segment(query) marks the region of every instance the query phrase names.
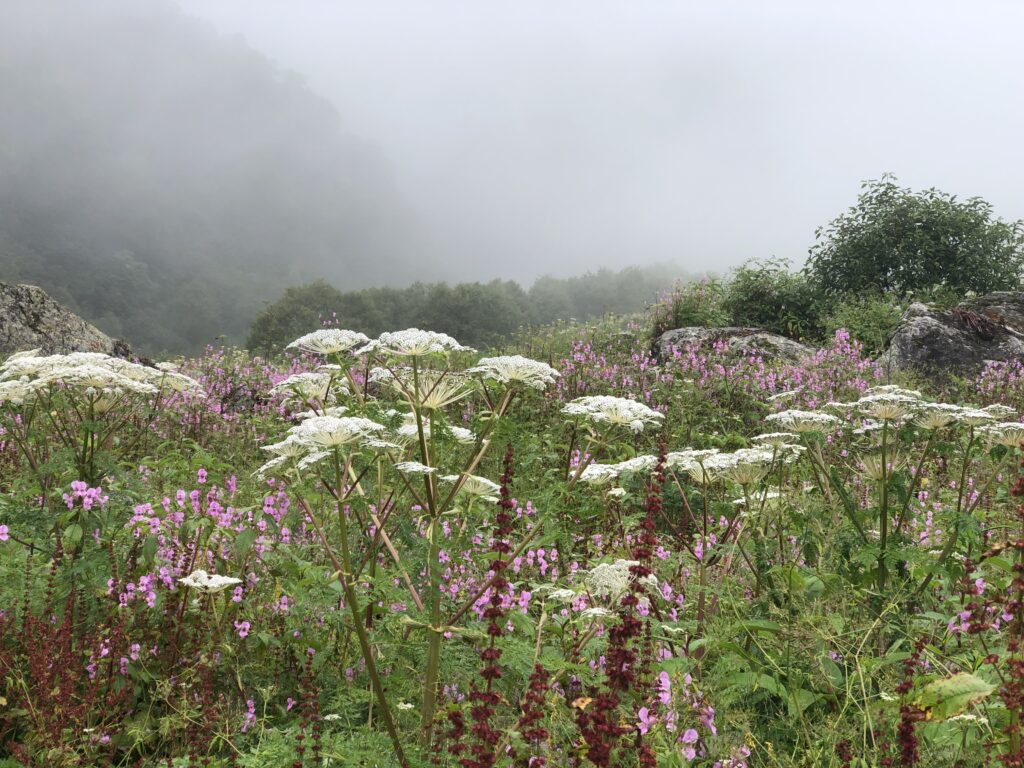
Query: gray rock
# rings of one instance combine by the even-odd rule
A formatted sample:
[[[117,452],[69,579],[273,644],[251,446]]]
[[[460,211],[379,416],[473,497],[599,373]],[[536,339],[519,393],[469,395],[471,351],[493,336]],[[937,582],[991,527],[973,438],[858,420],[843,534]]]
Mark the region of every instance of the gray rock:
[[[99,352],[126,358],[131,358],[131,350],[125,342],[112,339],[52,298],[37,286],[0,283],[0,359],[14,352],[38,348],[45,354],[66,354],[72,352]]]
[[[914,303],[906,310],[881,360],[891,374],[899,372],[914,372],[940,384],[948,383],[953,376],[976,376],[989,361],[1006,361],[1024,357],[1024,293],[998,292],[964,302],[951,310],[937,310],[920,303]]]
[[[701,327],[685,327],[667,331],[658,338],[653,347],[652,352],[656,357],[663,357],[669,353],[672,348],[681,349],[694,345],[709,346],[721,341],[728,343],[731,352],[743,355],[757,354],[768,360],[787,362],[796,362],[815,352],[813,348],[783,336],[754,328],[732,327],[709,328]]]

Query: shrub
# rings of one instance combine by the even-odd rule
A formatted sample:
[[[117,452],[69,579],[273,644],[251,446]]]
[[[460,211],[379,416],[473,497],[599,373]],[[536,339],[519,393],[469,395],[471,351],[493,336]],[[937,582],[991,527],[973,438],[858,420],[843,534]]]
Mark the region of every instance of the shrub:
[[[720,280],[713,278],[706,278],[699,281],[687,282],[676,282],[671,292],[665,295],[651,308],[652,320],[652,332],[655,339],[668,330],[691,326],[715,327],[725,325],[729,319],[728,313],[723,304],[725,287]]]
[[[820,308],[817,289],[805,274],[790,272],[786,262],[773,259],[748,262],[735,271],[724,293],[723,306],[732,324],[740,326],[753,326],[794,338],[818,338],[821,334]]]
[[[845,298],[835,305],[823,319],[823,323],[828,333],[834,333],[837,329],[845,328],[853,338],[861,342],[868,354],[878,354],[884,350],[891,335],[900,322],[905,307],[892,296],[870,292]]]
[[[886,175],[879,180],[865,182],[856,205],[817,232],[817,243],[811,248],[807,271],[824,293],[834,296],[872,290],[894,293],[900,297],[936,286],[947,286],[959,293],[970,291],[981,293],[1019,288],[1024,260],[1024,222],[1006,222],[993,216],[991,204],[976,196],[963,201],[933,188],[921,192],[899,187],[894,176]]]

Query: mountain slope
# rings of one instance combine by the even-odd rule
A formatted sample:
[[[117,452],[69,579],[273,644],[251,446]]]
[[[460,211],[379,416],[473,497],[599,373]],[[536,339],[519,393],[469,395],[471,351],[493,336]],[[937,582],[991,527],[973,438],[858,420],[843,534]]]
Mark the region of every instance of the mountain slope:
[[[0,90],[5,104],[0,117],[0,280],[36,282],[112,335],[124,336],[147,350],[193,350],[218,333],[240,336],[267,297],[279,294],[283,286],[321,276],[352,288],[419,277],[400,260],[413,223],[374,148],[345,132],[336,110],[240,41],[224,38],[167,4],[153,0],[35,0],[0,4]]]

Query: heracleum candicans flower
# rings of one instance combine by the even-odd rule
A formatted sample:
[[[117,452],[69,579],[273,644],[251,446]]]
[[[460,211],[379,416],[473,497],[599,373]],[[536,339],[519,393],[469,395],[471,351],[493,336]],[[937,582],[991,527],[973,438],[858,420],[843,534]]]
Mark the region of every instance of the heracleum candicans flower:
[[[994,424],[981,427],[979,431],[989,438],[992,443],[1012,448],[1018,447],[1024,440],[1024,423],[1014,422],[1004,422],[1002,423]]]
[[[501,489],[500,485],[486,478],[470,474],[466,475],[446,475],[441,477],[441,480],[453,484],[459,482],[460,478],[465,478],[460,488],[460,493],[489,500],[493,499],[496,501]]]
[[[395,332],[385,332],[362,348],[360,352],[370,352],[386,355],[409,357],[419,357],[435,353],[462,352],[474,352],[472,348],[464,346],[447,334],[413,328]]]
[[[766,422],[779,425],[783,430],[799,433],[817,431],[823,431],[834,428],[839,425],[839,419],[833,415],[814,411],[794,410],[788,410],[770,414],[764,418]]]
[[[528,387],[541,390],[554,383],[559,374],[555,369],[545,363],[518,355],[481,358],[473,368],[467,369],[467,373],[480,375],[483,379],[506,384],[520,383]]]
[[[984,410],[975,408],[965,407],[960,409],[958,418],[959,422],[969,426],[980,426],[985,424],[989,424],[995,421],[997,417]]]
[[[913,422],[921,428],[929,431],[943,428],[957,422],[962,411],[961,406],[943,403],[926,403],[921,406]]]
[[[866,395],[857,401],[857,408],[863,413],[873,418],[885,421],[894,421],[916,413],[920,405],[920,399],[897,392],[882,392],[874,394]]]
[[[344,380],[340,380],[328,373],[318,372],[304,372],[291,375],[271,388],[271,392],[278,394],[293,394],[304,400],[326,401],[331,393],[332,386],[337,386],[343,391],[347,391]]]
[[[799,435],[791,432],[775,432],[760,434],[752,438],[752,442],[775,447],[795,443],[799,441]]]
[[[1009,406],[1000,403],[996,403],[980,409],[998,419],[1009,419],[1017,416],[1017,410]]]
[[[431,474],[437,471],[437,468],[428,466],[419,462],[413,461],[398,462],[394,465],[395,469],[404,474]]]
[[[351,444],[383,430],[384,426],[366,418],[354,417],[313,416],[290,430],[290,432],[307,443],[326,448],[334,448]]]
[[[575,399],[562,408],[562,412],[568,415],[577,416],[596,423],[627,427],[638,434],[647,426],[660,426],[664,415],[637,401],[625,398],[610,396],[583,396]]]
[[[631,576],[631,568],[639,564],[636,560],[617,559],[612,563],[603,563],[593,567],[586,578],[586,584],[589,591],[594,595],[600,597],[606,597],[613,601],[624,594],[629,587]]]
[[[242,579],[214,574],[209,574],[204,570],[196,570],[188,576],[179,578],[178,582],[204,593],[212,593],[219,592],[229,587],[241,583]]]
[[[361,333],[343,329],[322,329],[303,335],[286,346],[290,349],[297,348],[309,352],[325,355],[345,352],[370,342],[369,337]]]

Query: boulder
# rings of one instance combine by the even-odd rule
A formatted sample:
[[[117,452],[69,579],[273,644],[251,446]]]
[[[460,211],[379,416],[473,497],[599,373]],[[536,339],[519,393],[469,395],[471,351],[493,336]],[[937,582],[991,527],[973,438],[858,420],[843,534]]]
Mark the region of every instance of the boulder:
[[[794,363],[815,352],[813,348],[786,337],[756,328],[731,327],[708,328],[704,327],[685,327],[664,332],[655,342],[651,353],[656,357],[663,357],[671,353],[671,349],[684,349],[693,345],[705,347],[721,342],[728,343],[730,352],[746,356],[755,354],[769,360]]]
[[[112,339],[52,298],[37,286],[0,283],[0,359],[14,352],[38,348],[45,354],[66,354],[72,352],[99,352],[126,358],[131,358],[131,350],[125,342]]]
[[[1024,293],[1010,292],[997,292],[963,302],[952,310],[935,309],[916,302],[906,310],[881,359],[891,373],[914,372],[940,384],[948,383],[953,376],[975,376],[991,361],[1007,361],[1024,357]]]

